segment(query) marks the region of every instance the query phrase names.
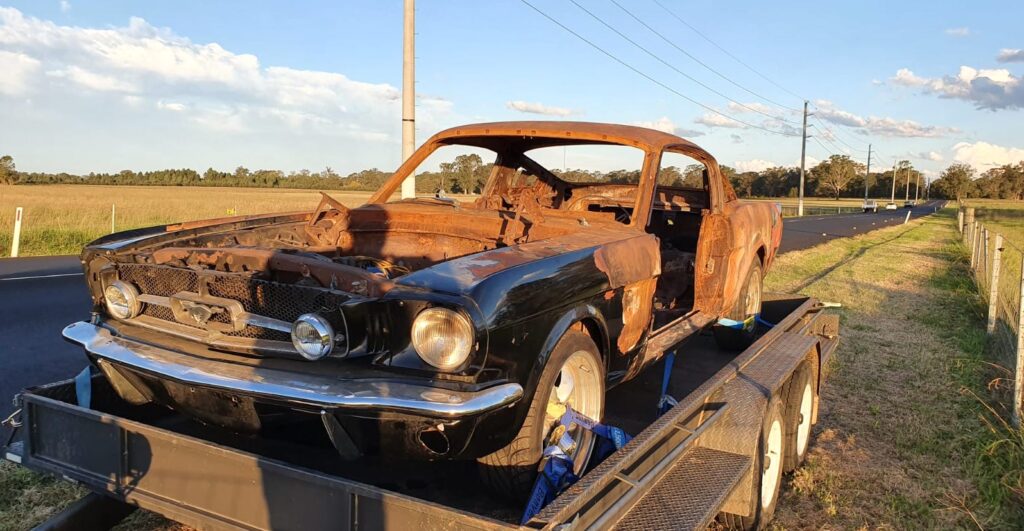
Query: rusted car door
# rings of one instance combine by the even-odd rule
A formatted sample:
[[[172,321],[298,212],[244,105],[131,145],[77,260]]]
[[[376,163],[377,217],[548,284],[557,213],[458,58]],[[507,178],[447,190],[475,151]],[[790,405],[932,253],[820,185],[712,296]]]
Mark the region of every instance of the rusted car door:
[[[710,208],[703,211],[696,258],[694,286],[694,308],[712,315],[721,315],[724,308],[725,292],[730,273],[730,255],[734,246],[731,223],[723,208],[723,198],[724,192],[721,182],[721,178],[717,164],[709,164],[707,168],[710,197]]]

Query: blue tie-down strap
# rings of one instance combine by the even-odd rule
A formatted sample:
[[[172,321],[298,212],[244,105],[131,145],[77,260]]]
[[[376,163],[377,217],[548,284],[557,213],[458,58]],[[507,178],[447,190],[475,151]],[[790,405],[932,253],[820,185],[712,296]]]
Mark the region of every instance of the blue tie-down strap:
[[[74,378],[77,403],[80,407],[86,408],[90,408],[91,400],[91,386],[92,366],[88,365]]]
[[[575,474],[573,461],[564,449],[573,447],[575,443],[567,431],[574,423],[597,435],[591,459],[599,462],[628,443],[633,438],[620,429],[599,423],[567,407],[559,423],[564,428],[558,441],[544,449],[541,468],[522,517],[521,525],[525,525],[531,518],[539,512],[560,493],[579,479]]]
[[[737,330],[748,330],[754,326],[756,321],[756,316],[752,315],[741,321],[739,321],[727,318],[722,318],[717,321],[716,325]]]
[[[675,356],[675,351],[668,353],[665,357],[663,377],[661,391],[661,396],[658,405],[658,416],[662,415],[677,404],[676,399],[668,394],[670,379],[673,368]]]

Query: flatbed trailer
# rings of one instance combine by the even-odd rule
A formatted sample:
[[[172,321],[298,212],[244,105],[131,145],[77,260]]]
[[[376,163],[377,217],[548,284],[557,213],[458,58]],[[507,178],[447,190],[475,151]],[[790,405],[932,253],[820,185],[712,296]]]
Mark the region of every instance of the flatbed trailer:
[[[23,423],[3,452],[7,460],[81,484],[105,502],[145,508],[197,529],[641,529],[703,529],[720,515],[731,525],[763,525],[758,506],[761,467],[766,466],[764,419],[773,406],[789,413],[796,407],[790,387],[797,374],[809,372],[814,386],[812,423],[817,421],[818,393],[838,339],[838,316],[823,313],[820,302],[804,296],[766,295],[761,318],[775,324],[743,352],[723,352],[708,334],[699,334],[677,348],[668,391],[679,403],[658,416],[664,360],[634,380],[607,392],[605,421],[636,435],[629,443],[592,468],[522,526],[518,523],[523,510],[484,493],[471,462],[400,462],[377,457],[341,462],[333,448],[316,434],[292,433],[248,438],[202,425],[155,405],[133,406],[121,401],[102,377],[93,377],[90,408],[77,406],[74,380],[28,389],[19,396]],[[77,512],[57,516],[73,529]]]

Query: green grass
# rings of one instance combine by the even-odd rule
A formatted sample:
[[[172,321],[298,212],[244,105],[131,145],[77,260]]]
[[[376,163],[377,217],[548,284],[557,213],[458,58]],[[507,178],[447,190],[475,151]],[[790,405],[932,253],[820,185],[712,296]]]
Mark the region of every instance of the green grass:
[[[1005,389],[989,383],[1006,372],[992,365],[980,299],[965,262],[965,253],[953,228],[954,212],[950,208],[937,215],[853,238],[829,242],[812,249],[782,255],[769,276],[766,288],[782,291],[800,290],[824,300],[841,303],[842,339],[822,394],[823,411],[809,463],[794,475],[779,510],[776,528],[965,528],[1018,529],[1024,527],[1021,432],[1006,426]]]

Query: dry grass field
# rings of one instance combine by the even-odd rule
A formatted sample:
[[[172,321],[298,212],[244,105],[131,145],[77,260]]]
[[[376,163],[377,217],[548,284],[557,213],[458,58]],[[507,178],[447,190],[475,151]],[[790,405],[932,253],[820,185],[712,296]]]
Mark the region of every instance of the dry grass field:
[[[314,209],[321,196],[314,190],[190,187],[59,185],[21,186],[0,186],[0,256],[9,256],[16,207],[25,207],[20,249],[20,256],[78,254],[86,243],[110,232],[112,204],[116,210],[115,231],[186,221],[239,215],[306,210]],[[369,192],[331,191],[330,195],[350,206],[361,205],[371,196]]]

